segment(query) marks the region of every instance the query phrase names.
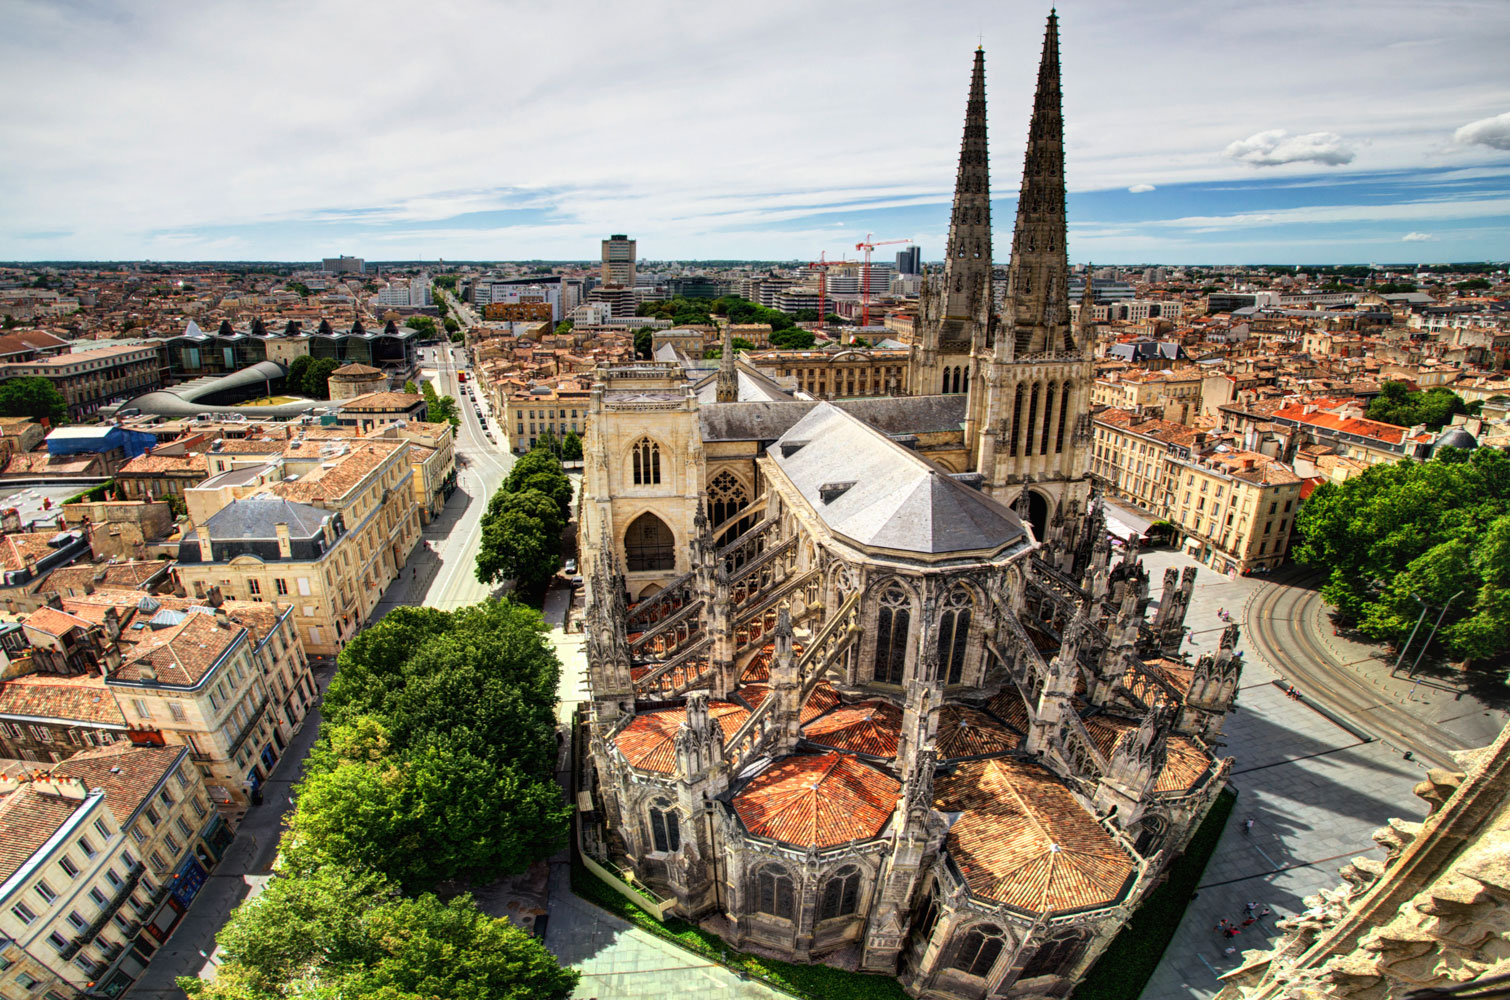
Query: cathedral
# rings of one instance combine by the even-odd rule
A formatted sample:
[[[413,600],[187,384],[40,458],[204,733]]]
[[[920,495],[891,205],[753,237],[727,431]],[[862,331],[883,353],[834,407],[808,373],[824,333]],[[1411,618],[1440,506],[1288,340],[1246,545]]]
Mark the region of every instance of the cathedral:
[[[1089,475],[1093,334],[1070,323],[1057,19],[1051,14],[1045,34],[1004,297],[994,295],[983,51],[975,51],[945,264],[929,275],[908,373],[912,395],[824,401],[737,359],[728,338],[715,369],[663,345],[649,361],[600,368],[592,388],[578,529],[586,584],[590,752],[581,802],[584,851],[667,900],[672,912],[716,930],[734,947],[894,976],[916,997],[1062,997],[1085,973],[1185,844],[1225,782],[1231,762],[1215,753],[1242,668],[1230,627],[1217,653],[1192,662],[1180,654],[1194,574],[1168,571],[1156,592],[1133,544],[1114,552]]]

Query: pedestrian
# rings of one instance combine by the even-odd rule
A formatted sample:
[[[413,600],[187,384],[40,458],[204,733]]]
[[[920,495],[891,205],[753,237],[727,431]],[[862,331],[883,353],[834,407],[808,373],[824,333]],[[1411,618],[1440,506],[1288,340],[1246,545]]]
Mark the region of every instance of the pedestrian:
[[[1250,836],[1255,820],[1250,817],[1243,822],[1243,832],[1244,836]]]
[[[1247,913],[1252,914],[1257,909],[1258,905],[1256,901],[1251,901],[1246,904],[1245,909]]]
[[[1256,922],[1256,917],[1250,916],[1242,922],[1242,927],[1247,927],[1251,925]]]
[[[1229,956],[1234,954],[1236,950],[1235,946],[1229,946],[1223,950],[1223,954]]]
[[[1264,906],[1258,914],[1258,918],[1262,919],[1269,916],[1271,912],[1270,908],[1268,906]]]

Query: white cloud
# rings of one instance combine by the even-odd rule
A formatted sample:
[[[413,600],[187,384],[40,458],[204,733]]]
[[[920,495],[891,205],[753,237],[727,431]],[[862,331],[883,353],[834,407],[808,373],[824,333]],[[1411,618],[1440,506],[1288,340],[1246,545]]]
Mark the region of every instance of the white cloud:
[[[1138,183],[1127,188],[1128,192],[1134,194],[1146,193],[1156,190],[1155,185],[1146,183]]]
[[[1401,237],[1401,242],[1426,242],[1435,241],[1437,238],[1428,233],[1413,231]]]
[[[1222,152],[1226,157],[1256,166],[1276,166],[1292,163],[1313,162],[1331,166],[1339,166],[1351,163],[1357,154],[1338,134],[1330,132],[1316,132],[1292,136],[1282,129],[1274,129],[1257,133],[1246,139],[1232,142]]]
[[[1465,145],[1480,145],[1499,150],[1510,150],[1510,111],[1496,116],[1480,119],[1458,128],[1454,134],[1454,142]]]

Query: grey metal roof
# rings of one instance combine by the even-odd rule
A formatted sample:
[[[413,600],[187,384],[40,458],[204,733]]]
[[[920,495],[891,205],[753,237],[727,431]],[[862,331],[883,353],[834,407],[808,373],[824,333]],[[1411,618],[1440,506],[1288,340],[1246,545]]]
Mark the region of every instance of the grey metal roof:
[[[770,378],[757,370],[752,370],[741,360],[736,370],[738,387],[738,400],[742,402],[791,400],[792,394]],[[709,373],[695,384],[694,391],[700,403],[716,404],[717,380],[717,371]]]
[[[236,499],[207,519],[204,526],[212,540],[252,538],[257,539],[273,539],[277,537],[275,525],[280,522],[287,523],[291,538],[309,538],[320,534],[325,520],[331,516],[331,511],[269,495]]]
[[[953,479],[951,475],[834,404],[818,403],[767,450],[771,457],[832,531],[863,545],[900,551],[936,554],[996,549],[1028,538],[1016,513],[984,494]]]
[[[145,414],[178,417],[192,416],[201,413],[238,413],[250,418],[289,418],[329,404],[323,401],[303,399],[296,402],[274,405],[234,407],[199,403],[199,399],[237,389],[246,389],[273,379],[281,379],[287,374],[283,364],[272,361],[263,361],[224,375],[198,378],[134,398],[123,404],[122,409],[134,408]]]
[[[889,435],[919,434],[958,431],[965,418],[966,395],[953,395],[871,398],[839,400],[831,404]],[[769,441],[778,438],[816,406],[817,402],[800,400],[759,402],[743,401],[700,408],[701,436],[706,441]]]

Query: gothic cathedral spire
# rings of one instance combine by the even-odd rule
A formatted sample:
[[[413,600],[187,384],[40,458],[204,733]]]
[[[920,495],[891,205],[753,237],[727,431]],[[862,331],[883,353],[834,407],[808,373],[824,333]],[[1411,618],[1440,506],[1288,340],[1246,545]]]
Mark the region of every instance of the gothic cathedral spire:
[[[1028,138],[1008,275],[1014,354],[1068,354],[1075,351],[1069,308],[1062,108],[1057,13],[1050,12],[1047,23]]]
[[[992,244],[985,89],[984,52],[979,46],[975,53],[957,174],[951,221],[940,290],[943,300],[942,316],[949,319],[978,320],[983,326],[991,306],[991,250]]]

